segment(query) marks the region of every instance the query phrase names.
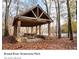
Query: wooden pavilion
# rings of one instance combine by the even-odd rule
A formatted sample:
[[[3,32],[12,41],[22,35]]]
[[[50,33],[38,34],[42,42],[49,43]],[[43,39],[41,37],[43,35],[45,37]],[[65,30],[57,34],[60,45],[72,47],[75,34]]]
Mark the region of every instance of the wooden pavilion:
[[[35,25],[36,29],[36,35],[37,33],[37,26],[39,26],[39,35],[41,35],[41,25],[46,24],[48,24],[48,36],[50,36],[50,23],[53,22],[52,20],[46,12],[38,5],[34,7],[33,7],[28,11],[20,15],[14,17],[13,25],[14,27],[14,36],[21,36],[18,34],[20,31],[20,27],[31,27],[33,31],[33,28]],[[30,32],[30,34],[31,34],[31,33]]]

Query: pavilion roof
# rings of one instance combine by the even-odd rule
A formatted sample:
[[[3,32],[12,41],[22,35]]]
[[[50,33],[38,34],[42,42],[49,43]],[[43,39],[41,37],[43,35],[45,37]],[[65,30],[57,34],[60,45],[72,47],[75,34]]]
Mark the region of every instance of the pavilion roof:
[[[32,8],[25,12],[21,14],[14,17],[13,26],[17,25],[17,22],[20,21],[21,21],[21,26],[26,27],[30,27],[40,25],[45,24],[49,22],[52,22],[53,21],[47,13],[38,5],[33,7]]]

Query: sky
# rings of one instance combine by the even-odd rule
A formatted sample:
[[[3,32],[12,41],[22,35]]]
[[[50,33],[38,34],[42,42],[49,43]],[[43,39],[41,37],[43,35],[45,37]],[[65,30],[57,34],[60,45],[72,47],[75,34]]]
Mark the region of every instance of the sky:
[[[43,10],[46,11],[46,8],[43,2],[42,2],[42,0],[38,0],[38,1],[36,0],[36,3],[32,3],[31,1],[33,1],[33,0],[20,0],[20,3],[19,3],[19,9],[20,9],[20,11],[24,11],[25,10],[25,11],[29,9],[35,5],[39,4]],[[63,17],[61,17],[61,25],[64,24],[64,21],[67,20],[67,8],[66,8],[67,6],[66,6],[66,2],[62,4],[60,4],[60,6],[62,9],[59,10],[62,11],[61,13],[62,16],[64,14],[64,16]],[[56,18],[55,17],[56,17],[56,9],[55,9],[55,4],[54,1],[52,3],[51,5],[52,8],[50,9],[50,16],[52,18],[52,20],[54,20],[54,24],[56,24]],[[11,4],[11,7],[14,7],[10,9],[10,11],[14,17],[16,15],[16,7],[17,7],[16,3],[13,3]],[[5,13],[4,10],[5,10],[5,3],[3,2],[3,11]],[[13,0],[14,1],[14,0]],[[49,0],[48,1],[49,1]],[[62,5],[63,5],[63,6]],[[62,6],[62,7],[61,6]],[[4,14],[3,14],[4,15]]]
[[[61,17],[61,21],[60,21],[61,22],[61,25],[64,24],[64,21],[67,19],[67,9],[66,9],[66,2],[59,6],[62,6],[63,5],[62,9],[60,11],[62,11],[61,14],[65,13],[65,15],[63,17]],[[50,9],[51,12],[50,13],[52,14],[50,16],[52,18],[52,20],[54,20],[54,24],[56,24],[55,18],[54,17],[56,17],[56,9],[55,9],[55,3],[53,1],[51,6],[52,8]],[[42,2],[42,0],[38,0],[38,1],[36,0],[36,4],[35,5],[39,4],[44,11],[46,11],[46,8],[43,2]],[[31,6],[32,2],[30,2],[31,0],[24,0],[24,1],[22,0],[26,6],[27,3],[29,6]],[[48,0],[49,3],[49,0]],[[63,11],[62,10],[63,10]]]
[[[19,7],[20,11],[25,11],[27,8],[27,10],[36,5],[39,4],[44,11],[46,11],[46,7],[45,6],[42,2],[42,0],[37,0],[39,1],[36,0],[36,3],[32,3],[31,0],[20,0]],[[14,8],[11,8],[12,15],[15,16],[16,15],[16,11],[15,11],[17,6],[16,3],[12,3],[11,6]],[[5,7],[5,3],[3,3],[4,5]],[[21,7],[20,8],[20,6],[21,6]],[[15,12],[12,12],[13,11]]]

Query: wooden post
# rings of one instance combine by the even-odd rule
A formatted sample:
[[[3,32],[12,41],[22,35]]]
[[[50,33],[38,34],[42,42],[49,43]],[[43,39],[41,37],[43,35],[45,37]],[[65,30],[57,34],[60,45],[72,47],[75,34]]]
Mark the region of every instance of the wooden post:
[[[21,21],[18,21],[18,25],[17,32],[17,37],[20,37],[20,31]]]
[[[28,27],[26,27],[26,33],[28,33]]]
[[[18,24],[17,29],[17,35],[16,40],[19,42],[23,42],[21,36],[20,35],[20,31],[21,21],[18,21],[17,26]]]
[[[31,33],[30,28],[31,27],[27,27],[28,31],[27,33]]]
[[[37,17],[39,17],[39,10],[37,6]]]
[[[14,36],[17,36],[17,25],[15,25],[14,28]]]
[[[49,37],[51,33],[50,32],[50,21],[48,24],[48,35]]]
[[[41,35],[41,25],[39,25],[39,35]]]
[[[33,27],[31,27],[31,35],[33,32]]]
[[[30,33],[30,27],[28,27],[28,33]]]
[[[36,34],[38,34],[38,29],[36,25]]]

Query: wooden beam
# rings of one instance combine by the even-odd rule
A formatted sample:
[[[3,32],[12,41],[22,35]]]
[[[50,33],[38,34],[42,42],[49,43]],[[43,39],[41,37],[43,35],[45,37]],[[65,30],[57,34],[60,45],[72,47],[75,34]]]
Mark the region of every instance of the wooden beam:
[[[41,35],[41,25],[39,25],[39,35]]]
[[[33,10],[31,10],[35,17],[37,18],[37,17]]]
[[[30,33],[30,27],[28,27],[28,33]]]
[[[28,27],[26,27],[26,33],[28,33]]]
[[[28,21],[33,20],[31,19],[35,19],[33,21],[39,18],[31,17],[19,16],[20,21],[21,20],[26,19]],[[37,21],[45,20],[50,21],[52,20],[40,18],[41,19]]]
[[[37,17],[39,17],[39,10],[37,6]]]
[[[51,33],[50,30],[50,21],[48,24],[48,35],[49,37]]]
[[[40,18],[43,14],[45,12],[42,12],[39,17]]]
[[[38,27],[36,25],[36,34],[38,34]]]
[[[33,32],[33,27],[31,27],[31,35]]]
[[[17,33],[17,37],[20,37],[20,31],[21,21],[18,21]]]

